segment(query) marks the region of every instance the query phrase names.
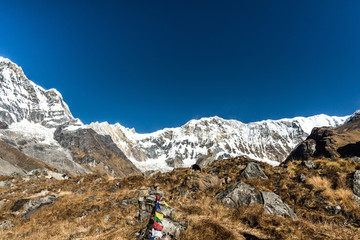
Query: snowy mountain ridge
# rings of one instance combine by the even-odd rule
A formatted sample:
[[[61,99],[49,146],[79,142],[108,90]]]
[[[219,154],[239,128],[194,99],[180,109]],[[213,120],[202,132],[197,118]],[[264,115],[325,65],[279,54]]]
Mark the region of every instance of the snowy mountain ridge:
[[[118,146],[136,166],[143,170],[149,170],[159,168],[163,170],[168,170],[172,169],[171,164],[175,159],[183,161],[183,166],[189,166],[195,163],[196,159],[207,154],[209,149],[218,159],[242,155],[245,155],[257,160],[264,161],[274,165],[278,164],[284,160],[294,147],[302,141],[310,134],[313,127],[320,127],[322,126],[333,127],[343,124],[349,117],[332,117],[322,114],[310,117],[298,117],[291,119],[287,118],[278,120],[267,120],[256,122],[246,124],[236,120],[226,120],[219,117],[202,118],[198,120],[191,120],[182,126],[175,128],[166,128],[153,133],[141,134],[136,133],[135,130],[124,127],[118,123],[111,125],[107,122],[99,123],[92,123],[88,126],[92,128],[100,134],[111,136],[113,140]],[[141,159],[135,157],[141,155]]]
[[[166,128],[152,133],[142,134],[136,133],[135,129],[129,129],[117,123],[112,125],[106,122],[100,123],[96,122],[88,125],[83,125],[80,120],[74,118],[59,92],[55,89],[46,90],[28,79],[20,67],[8,59],[0,57],[0,122],[4,122],[11,126],[0,131],[0,140],[8,143],[19,150],[30,156],[74,173],[88,171],[77,163],[88,162],[94,162],[94,155],[89,156],[85,159],[74,161],[74,156],[79,153],[68,150],[88,152],[84,148],[84,141],[76,141],[81,138],[87,139],[89,147],[104,146],[112,140],[124,155],[125,164],[127,158],[137,167],[143,171],[150,170],[158,170],[167,171],[176,167],[192,165],[198,158],[207,154],[209,150],[219,159],[236,156],[243,155],[275,165],[283,161],[292,150],[309,135],[313,127],[335,127],[345,122],[349,117],[331,117],[322,114],[310,117],[298,117],[290,119],[267,120],[245,124],[236,120],[226,120],[216,116],[195,120],[191,120],[182,126],[175,128]],[[59,138],[64,146],[53,139],[56,127],[61,127]],[[119,158],[123,158],[119,151],[110,146],[109,151],[115,151]],[[111,139],[95,137],[95,133],[105,136],[109,135]],[[87,131],[82,128],[92,128],[96,132]],[[103,141],[101,144],[93,139],[99,139]],[[76,144],[76,149],[70,144]],[[110,161],[109,166],[115,163]],[[72,148],[64,148],[65,145]],[[106,171],[111,172],[110,167]]]

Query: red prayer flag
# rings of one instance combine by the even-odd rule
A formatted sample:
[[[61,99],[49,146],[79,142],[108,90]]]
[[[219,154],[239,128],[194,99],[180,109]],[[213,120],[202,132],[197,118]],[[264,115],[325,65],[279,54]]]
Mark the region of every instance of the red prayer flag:
[[[161,231],[163,228],[163,226],[157,222],[155,220],[154,222],[154,226],[152,227]]]

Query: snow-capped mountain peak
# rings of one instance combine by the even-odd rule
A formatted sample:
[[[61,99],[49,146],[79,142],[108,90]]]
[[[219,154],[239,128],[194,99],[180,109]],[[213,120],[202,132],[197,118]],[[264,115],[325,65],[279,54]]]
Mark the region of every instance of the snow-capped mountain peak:
[[[47,90],[37,85],[28,79],[21,68],[7,58],[0,57],[0,120],[9,124],[16,122],[19,122],[25,119],[31,122],[40,123],[45,126],[52,127],[60,125],[69,122],[81,124],[80,120],[74,118],[71,113],[67,105],[63,100],[62,95],[54,88]]]

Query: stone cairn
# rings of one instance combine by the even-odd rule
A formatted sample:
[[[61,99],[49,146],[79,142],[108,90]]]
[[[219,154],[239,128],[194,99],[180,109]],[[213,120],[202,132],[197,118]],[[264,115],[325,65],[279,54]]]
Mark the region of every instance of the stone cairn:
[[[166,203],[163,191],[158,190],[158,186],[153,186],[151,187],[143,187],[139,190],[138,201],[139,207],[139,211],[135,216],[142,224],[143,228],[137,233],[137,237],[139,240],[148,239],[163,239],[165,240],[180,239],[181,232],[187,228],[187,222],[179,222],[174,220],[175,214],[175,209],[171,207]],[[160,220],[160,224],[157,222]]]

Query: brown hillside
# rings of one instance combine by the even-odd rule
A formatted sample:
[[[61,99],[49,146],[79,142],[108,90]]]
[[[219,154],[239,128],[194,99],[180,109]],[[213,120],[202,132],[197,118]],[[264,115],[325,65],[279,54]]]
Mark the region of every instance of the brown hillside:
[[[0,158],[9,163],[9,164],[26,172],[36,169],[43,168],[51,169],[52,170],[56,168],[39,160],[32,158],[27,155],[24,154],[15,148],[1,141],[0,142]]]
[[[15,227],[0,231],[0,239],[136,239],[136,234],[144,225],[134,217],[138,210],[138,205],[123,205],[122,200],[138,196],[138,190],[144,186],[160,185],[170,206],[175,207],[177,220],[189,222],[188,228],[182,235],[181,240],[236,239],[360,239],[360,206],[352,199],[351,178],[355,169],[360,169],[360,164],[340,159],[336,162],[323,159],[314,160],[316,167],[309,169],[298,161],[294,161],[285,166],[273,167],[263,163],[258,163],[269,179],[246,179],[241,176],[241,172],[252,159],[239,157],[215,162],[201,172],[186,168],[164,173],[159,173],[147,179],[140,175],[119,179],[108,179],[99,175],[89,175],[61,181],[53,180],[35,179],[25,183],[20,177],[12,180],[16,186],[11,188],[0,189],[0,199],[8,199],[1,207],[0,221],[11,220]],[[213,196],[239,180],[248,183],[260,191],[274,192],[295,211],[298,217],[298,221],[279,216],[266,214],[261,206],[252,205],[248,207],[226,208]],[[23,219],[15,212],[11,210],[15,203],[21,203],[20,199],[28,199],[45,190],[59,198],[53,205],[42,208],[28,219]],[[326,210],[326,206],[337,206],[341,206],[341,211],[335,214]],[[303,181],[299,181],[301,173],[307,178]]]

